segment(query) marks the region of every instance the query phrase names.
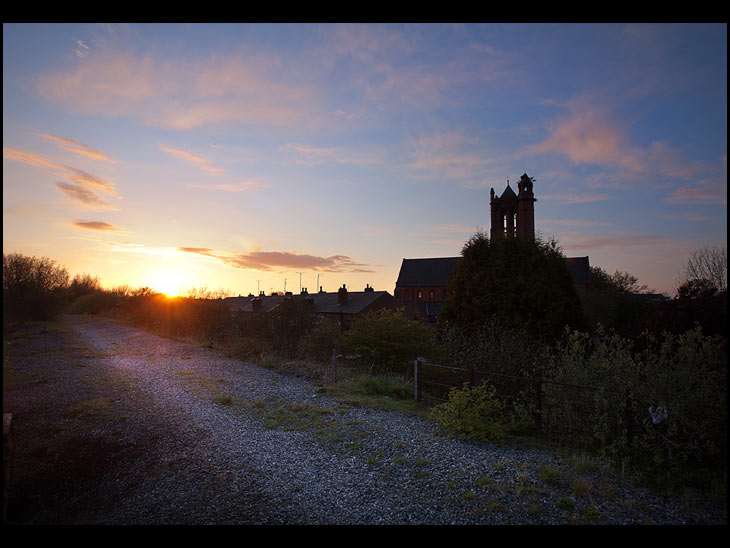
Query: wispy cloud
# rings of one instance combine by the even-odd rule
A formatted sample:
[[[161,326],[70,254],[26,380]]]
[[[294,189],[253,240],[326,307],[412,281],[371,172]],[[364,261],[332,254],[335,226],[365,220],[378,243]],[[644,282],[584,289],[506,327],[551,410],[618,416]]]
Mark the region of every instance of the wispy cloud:
[[[407,144],[410,160],[406,166],[419,177],[438,178],[446,178],[477,186],[483,183],[486,169],[491,163],[489,157],[485,155],[478,141],[457,132],[449,131],[422,137]]]
[[[665,203],[674,204],[688,203],[695,204],[727,204],[727,185],[726,181],[701,181],[693,185],[687,185],[678,187],[670,196],[665,199]]]
[[[54,142],[63,149],[78,154],[87,156],[97,160],[101,160],[112,163],[116,162],[107,155],[92,148],[87,145],[78,142],[72,139],[58,136],[51,134],[35,134],[38,136]]]
[[[94,221],[76,220],[72,222],[73,226],[85,229],[101,231],[117,231],[121,230],[121,228],[111,224],[101,221]]]
[[[217,252],[209,248],[179,247],[179,251],[198,254],[214,258],[232,267],[262,271],[270,271],[274,270],[283,271],[295,269],[313,270],[327,272],[373,272],[371,266],[363,263],[359,263],[344,255],[334,255],[327,257],[323,257],[287,251],[254,251],[230,254]]]
[[[640,177],[644,181],[657,187],[665,183],[667,178],[689,180],[700,176],[708,170],[708,166],[702,162],[688,161],[683,151],[662,141],[655,141],[644,147],[632,143],[628,124],[623,122],[606,107],[598,107],[584,97],[564,105],[568,111],[568,115],[554,122],[549,128],[549,137],[527,148],[529,153],[538,154],[558,154],[567,158],[575,165],[595,165],[619,174],[625,179],[635,180]]]
[[[324,164],[335,164],[370,165],[382,162],[382,158],[378,153],[358,152],[349,151],[338,147],[315,147],[310,145],[298,143],[288,143],[278,148],[281,151],[295,155],[295,162],[300,165],[313,166]]]
[[[98,195],[97,190],[117,198],[122,198],[115,190],[113,183],[102,178],[79,169],[59,164],[36,154],[22,151],[4,146],[3,153],[4,158],[35,167],[50,170],[55,174],[66,178],[71,182],[56,182],[54,186],[68,197],[90,207],[106,209],[117,209],[116,207],[108,203]]]
[[[197,184],[193,183],[186,185],[189,187],[212,191],[231,192],[237,193],[240,192],[248,192],[250,191],[271,188],[271,184],[258,180],[244,180],[228,183],[213,183],[209,184],[201,183]]]
[[[60,171],[67,171],[65,167],[44,158],[36,154],[18,150],[7,147],[3,147],[3,157],[13,161],[26,164],[34,167],[47,168]]]
[[[308,116],[316,107],[315,100],[318,95],[298,82],[286,82],[272,76],[272,68],[281,65],[277,59],[260,56],[233,55],[201,59],[163,59],[155,52],[142,55],[126,51],[116,50],[109,45],[105,48],[93,51],[74,68],[40,76],[37,80],[37,91],[47,101],[66,105],[79,112],[110,116],[134,116],[145,124],[181,130],[189,130],[208,124],[223,124],[236,123],[287,126]]]
[[[576,193],[574,194],[550,194],[540,195],[540,200],[552,200],[567,203],[589,203],[613,199],[610,195],[603,193],[599,194],[591,193]]]
[[[79,185],[60,182],[53,183],[56,187],[56,188],[69,198],[90,207],[98,209],[117,209],[119,208],[107,202],[106,202],[95,193]]]
[[[541,225],[573,226],[595,227],[604,226],[610,226],[614,224],[613,222],[596,221],[576,219],[562,219],[539,218],[537,222]]]
[[[210,160],[199,155],[193,153],[186,150],[166,145],[159,146],[164,151],[193,165],[209,173],[216,174],[220,174],[225,172],[225,169],[211,165]]]
[[[85,44],[82,40],[76,40],[77,48],[75,52],[78,57],[82,59],[88,56],[89,54],[89,46]]]
[[[561,246],[572,251],[590,251],[594,253],[600,250],[615,248],[623,251],[638,250],[645,252],[673,251],[677,245],[677,239],[668,236],[637,233],[618,233],[595,236],[588,236],[583,233],[566,233],[561,236]]]

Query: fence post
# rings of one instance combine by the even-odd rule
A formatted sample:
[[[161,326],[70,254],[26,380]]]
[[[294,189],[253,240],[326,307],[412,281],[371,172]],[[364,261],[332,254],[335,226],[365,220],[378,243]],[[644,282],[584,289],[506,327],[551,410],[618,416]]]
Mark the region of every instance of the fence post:
[[[541,367],[540,369],[539,366],[535,376],[536,381],[535,404],[535,408],[534,419],[538,428],[538,429],[542,430],[543,426],[542,405],[543,380]]]
[[[338,382],[337,381],[337,365],[336,350],[337,349],[333,348],[332,353],[332,361],[333,369],[334,383]]]
[[[627,443],[628,447],[632,447],[633,429],[632,423],[633,423],[631,396],[631,394],[627,389],[626,394],[626,406],[627,438]]]
[[[416,402],[421,402],[421,396],[420,373],[420,365],[419,360],[416,359],[414,362],[414,392]]]

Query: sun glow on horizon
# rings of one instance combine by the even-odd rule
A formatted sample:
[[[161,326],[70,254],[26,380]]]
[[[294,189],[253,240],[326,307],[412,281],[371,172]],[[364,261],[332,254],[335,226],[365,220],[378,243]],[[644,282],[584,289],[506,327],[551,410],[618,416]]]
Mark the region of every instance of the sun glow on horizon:
[[[182,278],[175,273],[167,272],[158,275],[150,285],[152,289],[169,297],[178,297],[183,291],[185,284]]]

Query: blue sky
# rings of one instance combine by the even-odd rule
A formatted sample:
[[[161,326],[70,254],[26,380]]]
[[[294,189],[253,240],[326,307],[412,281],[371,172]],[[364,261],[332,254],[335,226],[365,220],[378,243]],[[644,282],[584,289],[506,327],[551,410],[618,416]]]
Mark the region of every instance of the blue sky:
[[[567,256],[589,256],[593,266],[629,272],[652,289],[674,295],[677,277],[691,252],[705,246],[727,246],[727,28],[725,24],[322,24],[147,24],[139,25],[5,24],[3,28],[3,251],[51,257],[74,273],[98,275],[104,285],[150,286],[169,292],[196,286],[239,293],[316,287],[362,289],[367,284],[392,293],[402,258],[456,256],[476,229],[489,229],[489,189],[499,193],[524,172],[536,179],[536,230],[545,238],[555,238]]]

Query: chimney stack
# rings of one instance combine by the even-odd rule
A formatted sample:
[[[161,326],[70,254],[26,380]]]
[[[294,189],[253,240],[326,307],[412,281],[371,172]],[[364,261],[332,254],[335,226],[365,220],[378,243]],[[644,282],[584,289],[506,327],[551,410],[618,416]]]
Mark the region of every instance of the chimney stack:
[[[343,284],[342,289],[341,287],[338,291],[338,304],[341,305],[345,304],[347,301],[347,292],[345,284]]]
[[[370,287],[369,284],[366,284],[366,288],[363,290],[366,292],[374,292],[374,288]]]

